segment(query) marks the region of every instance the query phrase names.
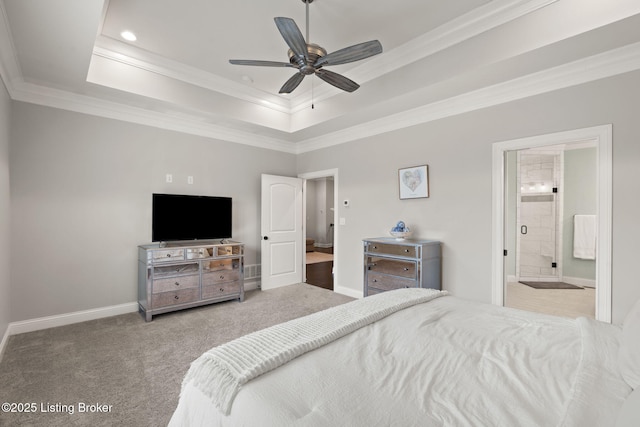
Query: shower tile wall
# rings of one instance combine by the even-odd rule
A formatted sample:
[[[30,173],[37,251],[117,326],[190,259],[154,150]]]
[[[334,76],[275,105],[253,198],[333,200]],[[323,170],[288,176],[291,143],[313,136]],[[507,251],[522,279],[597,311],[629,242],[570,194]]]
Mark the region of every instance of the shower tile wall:
[[[555,256],[560,253],[559,243],[557,238],[559,222],[558,209],[556,199],[559,193],[553,193],[553,187],[560,187],[561,164],[563,156],[557,153],[530,153],[520,152],[518,158],[519,181],[518,185],[519,191],[517,207],[518,211],[518,241],[516,274],[521,279],[551,279],[558,278],[561,268],[560,259]],[[526,227],[526,234],[522,234],[523,226]],[[553,262],[557,262],[557,268],[552,267]]]

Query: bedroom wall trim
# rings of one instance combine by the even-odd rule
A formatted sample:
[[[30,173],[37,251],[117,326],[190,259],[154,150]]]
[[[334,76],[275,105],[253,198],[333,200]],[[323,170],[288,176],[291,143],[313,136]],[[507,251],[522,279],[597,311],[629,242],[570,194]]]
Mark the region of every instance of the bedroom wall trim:
[[[505,215],[504,156],[507,151],[561,144],[569,144],[575,142],[594,141],[597,147],[598,225],[598,235],[596,269],[596,320],[612,323],[612,285],[611,281],[612,237],[612,124],[604,125],[494,143],[492,149],[492,302],[497,305],[504,306],[504,280],[505,276],[504,263],[504,222]]]
[[[44,317],[22,321],[9,323],[8,335],[13,335],[30,332],[92,320],[130,313],[134,313],[138,311],[138,302],[131,302],[118,305],[110,306],[94,309],[80,311],[58,315]]]
[[[335,146],[355,140],[380,134],[469,112],[574,86],[640,69],[640,43],[635,43],[627,46],[527,75],[448,98],[345,129],[302,141],[296,145],[298,154]]]
[[[467,13],[373,59],[368,64],[352,68],[349,73],[350,77],[362,84],[421,59],[434,54],[504,24],[512,21],[558,1],[559,0],[500,0],[487,3],[472,10]],[[294,93],[292,99],[284,99],[280,96],[266,95],[263,91],[213,74],[194,67],[172,61],[127,44],[126,51],[132,55],[124,55],[121,47],[124,43],[99,34],[93,50],[93,56],[143,70],[207,90],[217,92],[281,112],[294,114],[309,108],[312,102],[310,91]],[[326,85],[318,88],[313,97],[316,103],[342,93],[331,86]],[[104,9],[102,21],[104,22],[107,8]],[[269,104],[262,102],[266,98]]]
[[[478,35],[512,21],[558,1],[558,0],[502,0],[490,2],[436,28],[400,46],[371,59],[365,64],[356,66],[349,71],[350,77],[362,84],[380,77],[394,70],[399,69],[421,59],[428,57]],[[313,101],[317,103],[341,92],[328,84],[318,88],[315,92],[312,100],[308,92],[294,97],[291,101],[291,113],[294,114],[310,107]]]
[[[640,69],[640,42],[515,79],[496,85],[463,94],[389,116],[318,137],[295,141],[295,136],[284,134],[283,138],[264,136],[258,132],[250,132],[205,122],[197,116],[175,115],[97,99],[97,98],[49,88],[25,82],[16,61],[11,40],[0,37],[0,74],[12,99],[87,114],[151,126],[215,139],[219,139],[294,154],[300,154],[431,121],[495,105]],[[10,34],[5,22],[0,18],[0,34]]]
[[[7,328],[0,343],[0,362],[1,362],[3,357],[6,346],[7,345],[10,334],[10,332],[9,328]]]
[[[337,285],[334,285],[334,292],[338,293],[354,298],[359,299],[363,298],[363,291],[354,290],[354,289],[341,286]]]

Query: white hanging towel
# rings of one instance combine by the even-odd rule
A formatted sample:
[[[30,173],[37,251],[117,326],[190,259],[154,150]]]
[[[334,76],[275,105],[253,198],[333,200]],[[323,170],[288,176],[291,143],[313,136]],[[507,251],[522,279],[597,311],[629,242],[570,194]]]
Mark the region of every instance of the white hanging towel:
[[[574,233],[573,256],[577,258],[593,260],[596,258],[596,246],[597,226],[596,215],[574,215]]]

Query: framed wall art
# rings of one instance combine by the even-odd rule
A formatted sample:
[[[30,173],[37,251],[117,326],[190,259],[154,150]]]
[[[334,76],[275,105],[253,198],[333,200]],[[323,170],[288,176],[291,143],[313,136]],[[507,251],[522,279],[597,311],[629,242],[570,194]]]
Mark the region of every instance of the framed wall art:
[[[399,169],[398,175],[399,185],[399,199],[429,198],[429,188],[428,165],[423,165],[421,166],[417,166]]]

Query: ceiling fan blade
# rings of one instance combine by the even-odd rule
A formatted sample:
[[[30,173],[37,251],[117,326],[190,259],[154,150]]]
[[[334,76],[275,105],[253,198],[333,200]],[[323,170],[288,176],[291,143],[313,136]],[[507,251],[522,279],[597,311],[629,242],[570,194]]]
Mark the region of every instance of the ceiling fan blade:
[[[382,46],[378,40],[374,40],[362,43],[341,49],[319,58],[315,63],[313,67],[319,67],[325,65],[336,65],[343,64],[360,60],[376,55],[382,52]]]
[[[304,78],[306,76],[303,74],[298,72],[289,79],[282,87],[279,92],[279,93],[283,94],[284,93],[290,93],[295,89],[297,88]]]
[[[231,59],[233,60],[229,60],[230,63],[236,65],[260,66],[279,67],[294,67],[294,65],[290,63],[279,62],[273,61],[251,60],[237,60]]]
[[[323,69],[319,69],[314,73],[324,81],[338,88],[348,92],[352,92],[360,87],[357,83],[339,74]]]
[[[307,44],[299,28],[293,19],[284,17],[276,17],[274,20],[282,36],[297,58],[304,58],[305,62],[308,60],[307,51]]]

